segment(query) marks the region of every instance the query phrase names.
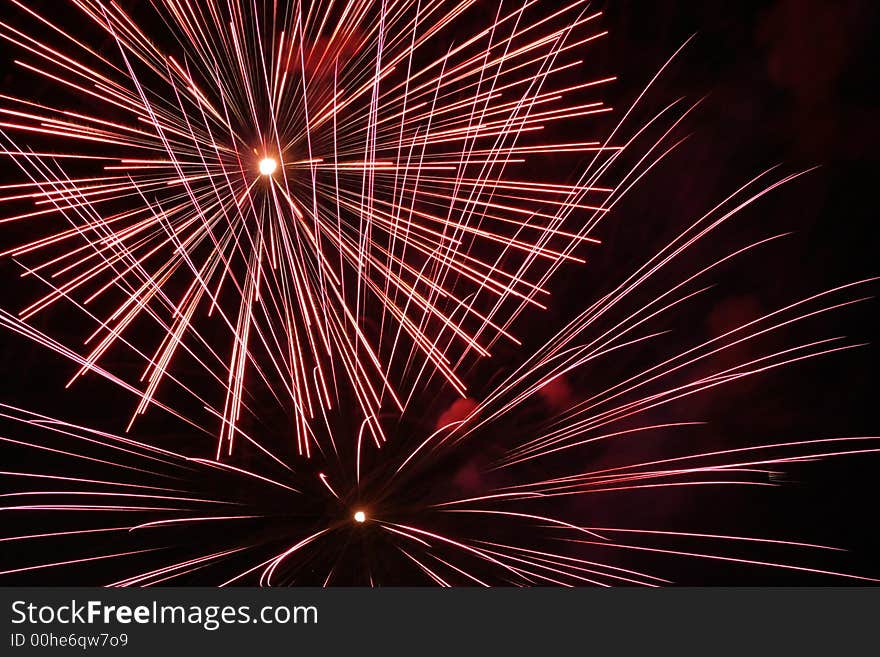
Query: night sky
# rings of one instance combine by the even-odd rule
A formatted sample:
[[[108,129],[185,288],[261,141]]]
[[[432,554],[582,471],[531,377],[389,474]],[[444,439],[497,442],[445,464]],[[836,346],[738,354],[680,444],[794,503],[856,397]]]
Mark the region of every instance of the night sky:
[[[546,339],[548,326],[558,327],[650,255],[651,251],[763,168],[778,164],[787,172],[819,167],[752,206],[712,240],[722,253],[726,244],[791,230],[792,235],[739,265],[718,271],[712,294],[668,328],[685,332],[689,340],[710,336],[806,294],[837,284],[880,274],[878,216],[875,202],[880,144],[874,67],[880,6],[867,0],[806,0],[650,2],[625,0],[602,3],[609,38],[588,50],[590,70],[605,71],[621,78],[603,95],[612,106],[625,107],[664,62],[690,35],[695,37],[656,84],[640,110],[646,117],[676,98],[705,99],[677,131],[688,140],[641,183],[597,232],[604,244],[590,249],[585,267],[564,269],[553,282],[553,302],[545,315],[525,318],[518,328],[526,350]],[[877,373],[880,362],[880,302],[873,301],[822,320],[826,332],[871,345],[738,383],[663,412],[710,421],[709,445],[724,449],[747,435],[752,441],[880,434],[877,406]],[[880,531],[875,523],[879,457],[865,456],[792,466],[783,487],[731,496],[727,491],[672,494],[656,499],[641,497],[626,507],[609,506],[606,520],[626,514],[634,525],[696,518],[705,527],[832,544],[852,550],[833,563],[835,568],[879,578]],[[5,333],[0,338],[0,400],[115,430],[120,428],[119,408],[127,418],[130,401],[103,382],[63,391],[71,366],[39,347]],[[764,570],[724,570],[692,563],[681,563],[680,583],[767,584],[841,583]],[[17,311],[32,294],[15,286],[19,270],[6,259],[0,265],[2,307]],[[519,358],[511,347],[473,374],[484,385]],[[0,82],[4,94],[14,92],[26,79],[2,52]],[[573,379],[544,399],[549,407],[587,387],[590,381]],[[441,398],[427,425],[461,412],[451,395]],[[0,246],[18,242],[27,229],[0,230]],[[589,123],[599,134],[611,126],[608,118]],[[636,360],[620,363],[621,373],[641,364]],[[161,417],[145,421],[145,428],[162,427]],[[627,455],[601,454],[610,461]],[[466,467],[451,476],[468,477]],[[866,293],[878,294],[880,283]]]

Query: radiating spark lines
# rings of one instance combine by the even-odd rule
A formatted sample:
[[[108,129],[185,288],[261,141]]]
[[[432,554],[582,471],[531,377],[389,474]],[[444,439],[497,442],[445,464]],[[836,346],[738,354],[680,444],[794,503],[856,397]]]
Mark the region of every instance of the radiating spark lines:
[[[622,199],[681,147],[685,120],[700,103],[679,99],[652,113],[640,105],[676,52],[613,123],[592,136],[593,123],[613,110],[597,97],[616,78],[583,63],[606,33],[589,1],[484,3],[473,0],[322,0],[310,3],[160,0],[130,10],[101,0],[70,0],[55,16],[23,0],[8,0],[13,10],[0,23],[0,37],[15,49],[17,73],[34,82],[33,96],[0,94],[0,147],[16,176],[0,185],[0,229],[18,240],[1,251],[21,269],[23,290],[40,290],[17,309],[0,309],[0,327],[73,364],[67,386],[102,377],[131,402],[127,424],[105,429],[96,413],[37,412],[0,399],[3,522],[0,583],[70,581],[119,587],[168,584],[273,585],[663,586],[688,580],[680,559],[706,567],[747,568],[852,582],[880,581],[845,564],[846,545],[743,528],[722,515],[713,526],[685,515],[665,524],[615,512],[685,494],[694,505],[714,494],[770,495],[788,473],[815,461],[880,454],[877,435],[746,435],[715,443],[697,400],[811,362],[858,353],[866,344],[825,323],[870,301],[876,278],[824,284],[811,293],[797,293],[708,334],[690,330],[693,308],[710,296],[723,269],[743,266],[789,236],[778,229],[732,242],[718,237],[737,216],[812,171],[769,167],[655,245],[634,265],[584,289],[574,312],[524,336],[521,322],[553,307],[554,275],[563,268],[579,273]],[[506,345],[518,354],[482,378],[475,371]]]
[[[155,2],[151,11],[166,24],[165,44],[122,7],[93,0],[74,0],[68,11],[110,44],[102,48],[22,0],[11,0],[16,16],[0,23],[0,36],[22,53],[15,64],[58,92],[54,104],[6,95],[0,99],[0,146],[25,175],[25,181],[2,185],[3,223],[43,221],[52,231],[4,251],[49,290],[19,313],[26,322],[72,301],[95,320],[78,375],[102,369],[112,372],[112,355],[133,347],[145,365],[139,380],[124,384],[139,397],[131,421],[181,389],[173,373],[179,363],[193,360],[221,385],[224,399],[208,404],[220,417],[216,455],[231,454],[252,390],[267,387],[289,414],[298,452],[312,455],[315,419],[352,392],[375,442],[387,440],[376,418],[387,409],[403,410],[408,392],[437,374],[465,396],[460,370],[472,356],[488,357],[497,338],[519,343],[510,321],[528,306],[541,308],[547,277],[565,262],[583,263],[582,248],[596,224],[581,217],[603,213],[611,187],[599,185],[598,174],[620,151],[612,144],[545,137],[550,125],[610,111],[595,95],[614,77],[567,83],[584,50],[605,33],[585,0],[546,13],[535,1],[499,8],[475,29],[477,3],[412,0],[267,4],[257,14],[234,3]],[[529,180],[522,167],[558,153],[596,154],[579,182]],[[77,174],[63,163],[77,156]],[[448,50],[436,50],[452,34]]]
[[[589,503],[582,512],[559,502],[566,499],[608,499],[683,489],[698,497],[702,489],[777,488],[774,475],[799,463],[880,453],[880,437],[860,436],[770,441],[722,449],[700,449],[698,442],[662,458],[636,458],[610,467],[587,457],[596,444],[651,440],[677,432],[704,431],[707,424],[695,420],[655,423],[647,412],[681,397],[706,394],[740,379],[861,345],[839,337],[809,337],[780,349],[769,337],[813,318],[845,310],[867,298],[861,292],[873,279],[837,286],[784,305],[696,345],[676,344],[672,357],[658,356],[656,364],[600,386],[598,392],[570,402],[565,410],[515,431],[499,429],[519,420],[541,390],[559,377],[594,368],[601,359],[669,336],[645,326],[664,314],[679,313],[708,289],[705,280],[721,263],[742,258],[779,238],[774,237],[736,248],[669,285],[668,290],[645,303],[636,290],[663,269],[657,269],[607,307],[591,306],[622,319],[596,335],[589,313],[577,316],[506,378],[492,387],[466,415],[422,437],[402,433],[403,423],[391,422],[387,430],[395,439],[381,448],[361,435],[355,446],[343,442],[338,460],[326,460],[327,471],[304,469],[308,459],[291,466],[262,450],[250,468],[182,454],[4,405],[1,419],[37,430],[34,439],[0,439],[17,450],[53,452],[65,459],[87,460],[102,472],[86,478],[43,472],[7,471],[2,476],[34,484],[4,497],[5,512],[39,514],[42,529],[2,538],[2,542],[75,541],[93,534],[121,535],[120,546],[97,555],[71,546],[71,559],[8,568],[5,577],[120,560],[130,564],[130,574],[107,584],[126,586],[195,581],[223,585],[258,583],[264,585],[357,583],[375,585],[423,580],[438,585],[660,586],[677,581],[675,568],[659,574],[633,565],[631,554],[717,563],[868,582],[878,579],[824,565],[841,548],[802,540],[686,529],[589,522]],[[444,464],[470,462],[486,438],[504,450],[484,463],[472,494],[461,495]],[[765,345],[738,362],[712,366],[727,349],[746,342]],[[49,513],[65,517],[69,531],[44,531]],[[726,213],[723,204],[701,220],[710,225]],[[328,419],[328,431],[343,419],[339,412]],[[365,555],[389,566],[362,565]],[[188,531],[200,537],[195,543],[185,540]],[[686,240],[694,225],[673,241]],[[736,194],[726,201],[741,207]],[[753,198],[747,186],[737,193]],[[121,526],[119,515],[133,520]],[[61,437],[68,448],[55,447]]]

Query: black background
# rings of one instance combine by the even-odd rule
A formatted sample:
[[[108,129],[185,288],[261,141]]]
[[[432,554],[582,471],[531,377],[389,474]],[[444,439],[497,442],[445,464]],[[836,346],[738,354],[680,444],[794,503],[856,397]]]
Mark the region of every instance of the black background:
[[[693,333],[707,335],[751,313],[827,286],[879,274],[876,204],[878,135],[873,43],[880,16],[876,3],[866,1],[770,0],[759,2],[607,2],[604,7],[609,38],[590,51],[598,70],[609,70],[621,78],[610,92],[609,104],[623,107],[685,38],[697,35],[659,83],[654,108],[675,97],[708,97],[684,127],[693,136],[656,174],[649,177],[600,232],[604,245],[593,252],[586,270],[564,272],[554,284],[554,301],[546,321],[557,324],[582,308],[585,301],[640,261],[649,246],[663,239],[763,168],[781,162],[787,172],[820,165],[819,169],[768,198],[737,221],[730,238],[790,230],[795,234],[780,247],[721,277],[710,303],[692,316]],[[790,483],[768,495],[705,493],[698,502],[683,498],[666,499],[647,516],[673,519],[684,516],[701,518],[732,533],[758,528],[760,534],[829,543],[851,549],[835,566],[869,576],[880,576],[876,561],[880,540],[875,520],[877,457],[865,456],[794,467]],[[865,348],[733,386],[700,407],[685,409],[711,418],[714,441],[724,446],[744,432],[787,439],[878,434],[876,394],[880,344]],[[70,371],[58,358],[18,338],[4,335],[0,341],[0,400],[110,428],[119,428],[117,394],[103,384],[69,393],[60,390]],[[878,304],[873,302],[829,320],[829,329],[859,341],[874,341],[879,325]],[[739,570],[719,576],[725,584],[806,583],[802,575]],[[0,302],[13,311],[23,303],[14,264],[3,262]],[[12,68],[5,53],[0,75],[3,93],[12,93],[33,79]],[[719,572],[689,562],[677,582],[695,584],[718,580]],[[544,319],[520,330],[537,345],[546,335]],[[27,88],[27,95],[39,96],[40,89]],[[516,353],[502,355],[513,363]],[[644,511],[627,507],[630,515]]]

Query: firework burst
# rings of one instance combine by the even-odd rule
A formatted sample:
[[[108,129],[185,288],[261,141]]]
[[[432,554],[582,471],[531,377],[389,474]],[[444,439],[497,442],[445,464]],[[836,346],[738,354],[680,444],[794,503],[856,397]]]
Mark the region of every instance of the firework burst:
[[[383,420],[390,442],[378,449],[345,413],[332,414],[327,431],[351,436],[323,459],[278,458],[249,436],[234,458],[215,460],[153,445],[5,405],[1,414],[10,435],[28,435],[27,439],[2,438],[11,462],[23,464],[2,474],[17,483],[16,492],[6,495],[4,512],[24,517],[17,525],[33,528],[1,539],[5,544],[64,542],[65,559],[14,564],[3,575],[33,579],[74,567],[89,581],[122,586],[172,583],[293,585],[434,583],[440,585],[662,585],[677,582],[676,568],[657,570],[657,557],[874,582],[878,580],[828,565],[840,548],[810,542],[686,527],[636,524],[627,513],[607,515],[605,509],[627,508],[622,499],[657,507],[681,489],[693,500],[707,490],[765,490],[783,485],[785,473],[804,463],[880,452],[880,438],[866,436],[758,441],[743,435],[740,445],[706,449],[706,423],[694,417],[658,421],[658,410],[770,371],[864,346],[840,336],[811,334],[812,321],[863,302],[868,280],[838,286],[787,303],[703,340],[684,343],[655,327],[669,317],[689,322],[688,306],[704,295],[717,268],[749,257],[778,238],[772,237],[745,244],[699,266],[670,286],[664,272],[677,258],[770,188],[758,177],[693,224],[549,339],[519,365],[488,384],[479,397],[446,408],[422,399],[420,411]],[[633,350],[647,356],[647,365],[612,378],[601,372]],[[666,288],[645,302],[644,288],[658,278]],[[662,445],[659,456],[646,458],[634,445]],[[584,374],[592,383],[588,390],[572,383]],[[747,359],[736,351],[748,344]]]
[[[59,18],[14,0],[15,18],[0,23],[0,36],[24,53],[16,63],[52,92],[1,97],[0,144],[21,178],[2,186],[6,229],[22,226],[27,238],[5,251],[44,292],[16,315],[0,310],[1,325],[76,364],[75,379],[92,372],[136,399],[126,434],[0,403],[4,516],[15,519],[0,544],[13,552],[0,571],[5,581],[35,581],[73,571],[69,581],[129,586],[189,583],[212,584],[664,585],[678,581],[675,569],[658,569],[658,559],[680,559],[875,582],[832,563],[838,547],[698,526],[647,524],[616,510],[686,492],[772,490],[788,470],[815,460],[879,452],[880,440],[870,436],[757,439],[719,447],[706,439],[706,421],[678,405],[763,374],[865,346],[821,327],[823,318],[866,302],[871,279],[827,287],[701,337],[688,329],[691,308],[709,294],[718,271],[739,265],[786,236],[773,233],[732,245],[716,237],[735,215],[808,171],[764,170],[661,244],[627,273],[586,293],[582,310],[524,346],[516,336],[517,319],[548,307],[551,278],[560,268],[579,264],[601,221],[634,186],[682,142],[676,130],[694,106],[677,101],[632,128],[632,108],[599,140],[557,138],[559,125],[610,111],[595,95],[613,76],[584,79],[581,57],[604,32],[585,0],[552,7],[533,1],[486,10],[481,2],[190,3],[165,0],[135,13],[93,0],[73,0]],[[477,370],[505,342],[521,348],[514,362]],[[151,406],[167,414],[160,429],[132,425]]]
[[[605,34],[584,0],[550,13],[529,3],[485,15],[478,2],[328,2],[254,5],[154,2],[149,16],[134,16],[115,3],[71,2],[69,20],[84,26],[75,33],[25,3],[15,2],[15,24],[0,23],[0,36],[23,53],[15,62],[52,90],[53,102],[4,95],[0,107],[3,148],[27,177],[4,187],[5,223],[38,222],[44,233],[4,252],[49,289],[18,314],[28,322],[60,304],[78,306],[92,321],[75,378],[94,372],[125,379],[112,365],[123,354],[145,363],[139,379],[121,382],[136,395],[135,416],[159,404],[160,388],[201,396],[175,369],[201,368],[223,388],[223,402],[205,399],[221,424],[216,454],[232,452],[238,423],[258,385],[290,412],[297,449],[308,456],[317,440],[310,426],[345,395],[354,395],[372,441],[385,442],[378,415],[405,409],[412,391],[435,375],[466,396],[460,370],[474,357],[489,356],[498,339],[518,343],[511,324],[524,309],[545,307],[548,277],[567,261],[584,262],[578,251],[605,212],[611,188],[599,186],[599,175],[619,150],[606,142],[553,138],[553,125],[610,111],[596,96],[613,77],[571,81],[591,43]],[[590,157],[574,178],[531,174],[540,163],[567,153]],[[142,22],[168,28],[152,35]]]

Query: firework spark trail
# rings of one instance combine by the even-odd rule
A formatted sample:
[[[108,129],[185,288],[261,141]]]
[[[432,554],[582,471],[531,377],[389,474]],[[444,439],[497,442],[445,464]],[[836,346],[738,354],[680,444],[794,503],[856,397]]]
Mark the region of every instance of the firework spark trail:
[[[41,518],[41,524],[54,522],[46,513],[53,512],[68,516],[81,516],[88,524],[106,522],[119,513],[145,515],[159,519],[144,522],[136,519],[133,524],[37,533],[3,537],[3,543],[38,540],[74,540],[95,534],[124,533],[132,535],[130,541],[140,542],[142,533],[208,522],[218,523],[266,520],[266,513],[277,514],[277,508],[270,498],[265,499],[271,506],[258,513],[224,510],[231,505],[243,509],[252,508],[240,500],[167,494],[176,491],[185,492],[192,489],[195,473],[219,472],[228,480],[224,488],[231,491],[229,483],[243,477],[294,495],[298,492],[291,487],[254,472],[204,459],[194,459],[127,438],[91,429],[9,406],[3,405],[2,419],[32,427],[33,438],[26,440],[1,439],[27,452],[39,450],[79,461],[86,460],[105,470],[130,478],[134,472],[150,481],[171,482],[174,487],[119,481],[25,472],[2,472],[3,478],[51,480],[69,489],[47,490],[37,489],[5,494],[3,498],[34,496],[47,501],[40,504],[7,504],[1,508],[6,513],[27,512]],[[249,549],[249,546],[237,545],[205,555],[199,555],[119,581],[112,585],[151,585],[193,572],[214,562]],[[158,538],[160,545],[121,552],[111,552],[7,569],[1,574],[10,575],[172,550],[180,547],[179,539],[166,534]],[[70,495],[86,499],[81,505],[64,503]],[[143,500],[144,504],[133,505],[126,502],[130,498]],[[55,443],[69,446],[66,450],[55,448]],[[133,494],[132,488],[146,492]],[[102,454],[101,459],[88,454]],[[90,523],[87,516],[95,516]]]
[[[72,7],[113,45],[99,51],[23,1],[11,0],[20,16],[0,24],[0,36],[24,52],[16,64],[50,84],[94,100],[88,111],[3,95],[0,107],[3,148],[31,181],[4,185],[2,202],[16,208],[0,222],[48,221],[69,226],[6,251],[31,274],[51,281],[51,291],[21,311],[27,321],[65,299],[92,308],[97,327],[79,375],[109,361],[110,350],[129,345],[147,318],[162,336],[154,352],[136,349],[146,363],[132,420],[158,402],[159,389],[178,382],[171,374],[175,362],[191,357],[225,388],[221,417],[217,454],[231,452],[254,375],[291,412],[298,451],[310,455],[314,438],[311,421],[339,401],[339,373],[344,371],[365,419],[378,417],[386,404],[403,409],[397,389],[416,389],[436,373],[465,396],[467,389],[457,370],[500,338],[518,342],[510,324],[543,290],[549,275],[566,261],[583,262],[572,250],[592,238],[574,212],[605,212],[596,169],[620,150],[609,143],[542,140],[541,134],[551,124],[610,110],[587,95],[615,78],[606,76],[578,84],[565,83],[565,74],[581,61],[570,58],[604,35],[583,0],[534,19],[535,2],[499,12],[483,27],[437,57],[430,46],[473,11],[475,2],[365,2],[296,4],[254,16],[233,5],[160,2],[154,7],[176,42],[171,54],[118,5],[82,0]],[[532,158],[559,152],[595,154],[588,183],[532,182],[519,172]],[[85,146],[82,155],[104,165],[86,175],[68,173],[62,163],[79,153],[56,149],[62,140]],[[209,337],[206,313],[229,333],[230,356]],[[372,419],[367,427],[376,442],[385,442],[382,425]],[[33,37],[28,22],[50,29],[46,38]],[[269,157],[276,170],[261,175],[256,164]],[[47,138],[55,144],[51,153],[31,145]]]
[[[509,394],[525,381],[535,381],[532,370],[548,366],[556,376],[561,376],[568,370],[620,346],[619,340],[648,320],[670,310],[700,291],[683,294],[685,287],[720,265],[776,238],[767,238],[738,249],[710,264],[638,307],[611,328],[582,344],[575,343],[603,316],[623,303],[677,258],[692,249],[700,241],[737,213],[780,185],[795,180],[797,175],[786,176],[741,200],[736,197],[767,174],[762,174],[719,204],[652,257],[612,293],[599,300],[561,330],[496,388],[488,402],[500,399]],[[871,282],[872,278],[834,288],[790,305],[683,352],[677,358],[682,358],[771,318],[823,297]],[[839,306],[832,305],[825,308],[793,317],[706,352],[705,357],[770,331],[779,329],[816,314],[833,310]],[[533,393],[547,382],[542,382],[537,386],[519,390],[519,400]],[[700,360],[698,356],[669,370],[673,371]],[[718,217],[713,217],[728,203],[736,204]],[[658,370],[674,362],[675,358],[653,367]],[[846,300],[842,305],[856,303],[865,299]],[[483,414],[482,423],[488,422],[492,416]],[[676,300],[675,294],[683,295]],[[670,297],[667,305],[661,306]]]

